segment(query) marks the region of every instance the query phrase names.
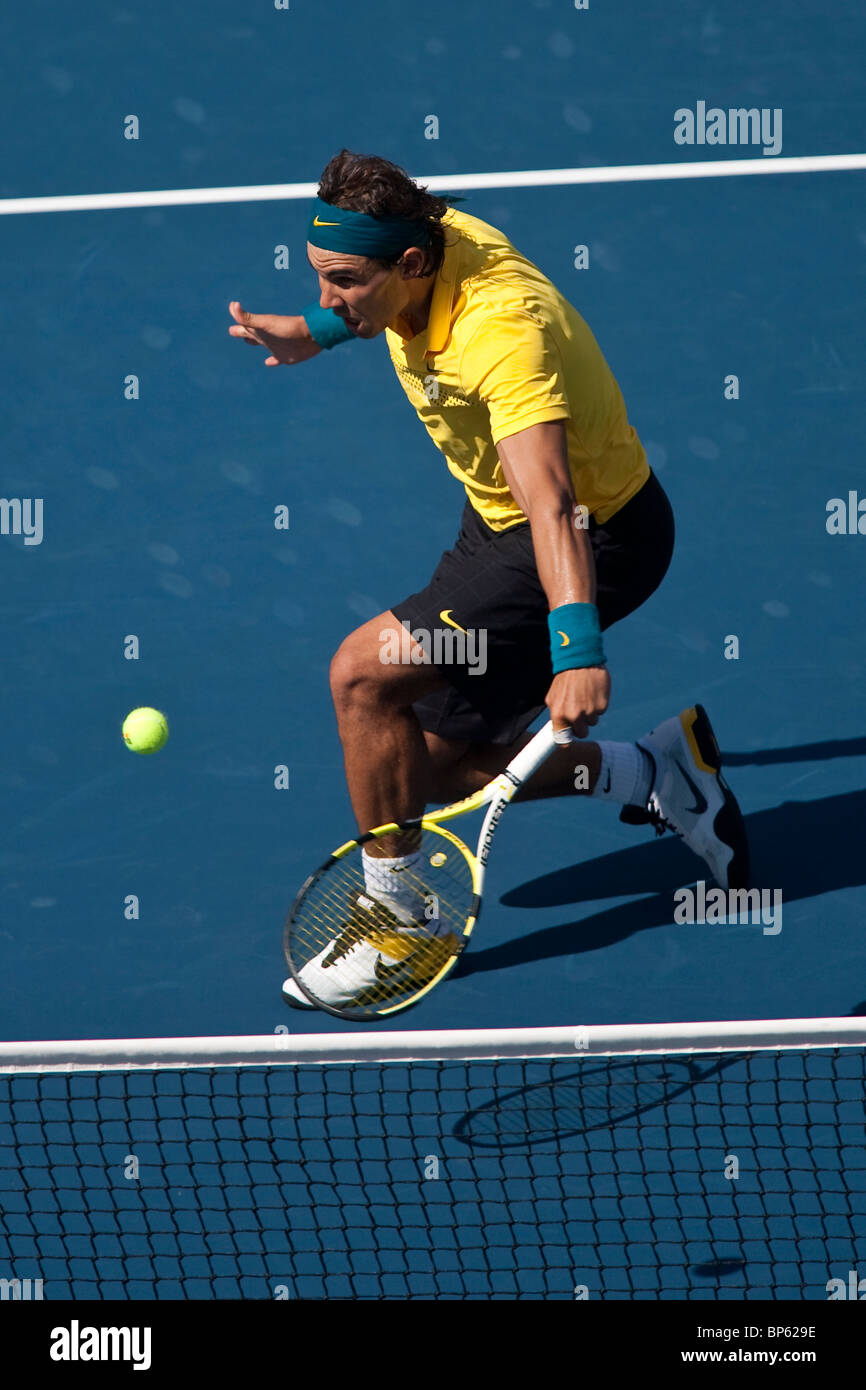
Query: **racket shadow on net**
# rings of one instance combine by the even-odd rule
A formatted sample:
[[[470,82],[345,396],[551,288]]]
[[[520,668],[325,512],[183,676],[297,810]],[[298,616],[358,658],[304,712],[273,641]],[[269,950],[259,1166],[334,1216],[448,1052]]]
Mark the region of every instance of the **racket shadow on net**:
[[[284,933],[284,955],[294,984],[308,1003],[345,1020],[368,1021],[386,1017],[416,1004],[450,973],[467,944],[480,913],[486,869],[495,832],[505,810],[521,786],[558,746],[571,742],[571,730],[555,731],[549,721],[490,783],[466,799],[403,822],[383,825],[343,844],[303,884],[289,912]],[[417,923],[406,929],[368,895],[363,857],[365,846],[389,836],[411,837],[412,851],[421,851],[420,870],[403,873],[400,882],[421,906]],[[446,823],[486,808],[474,852]]]
[[[697,1059],[684,1056],[613,1058],[586,1058],[570,1063],[531,1063],[542,1079],[529,1081],[516,1088],[498,1090],[484,1102],[463,1114],[454,1126],[453,1136],[467,1146],[484,1149],[530,1148],[598,1130],[609,1129],[685,1097],[741,1059],[736,1055],[718,1060]]]
[[[748,1071],[741,1053],[722,1056],[664,1056],[586,1057],[572,1061],[535,1059],[524,1064],[527,1076],[523,1085],[495,1087],[489,1096],[459,1117],[450,1133],[469,1151],[471,1163],[493,1162],[498,1169],[512,1156],[531,1163],[530,1154],[557,1155],[557,1174],[563,1174],[563,1154],[570,1152],[573,1158],[567,1169],[571,1179],[582,1173],[582,1198],[591,1205],[595,1174],[602,1173],[608,1181],[618,1177],[615,1157],[597,1167],[598,1155],[616,1155],[616,1141],[601,1137],[599,1148],[590,1137],[593,1132],[612,1131],[623,1124],[644,1150],[644,1124],[662,1126],[664,1152],[671,1153],[668,1108],[678,1102],[676,1125],[690,1137],[688,1146],[697,1148],[699,1125],[724,1124],[723,1084],[727,1082],[727,1110],[748,1110]],[[693,1288],[718,1290],[744,1280],[747,1258],[737,1239],[728,1237],[727,1226],[738,1226],[734,1195],[721,1193],[709,1214],[702,1196],[700,1210],[691,1213],[691,1242],[705,1257],[688,1264],[689,1282]],[[596,1166],[589,1157],[595,1148]],[[574,1154],[582,1155],[575,1167]]]

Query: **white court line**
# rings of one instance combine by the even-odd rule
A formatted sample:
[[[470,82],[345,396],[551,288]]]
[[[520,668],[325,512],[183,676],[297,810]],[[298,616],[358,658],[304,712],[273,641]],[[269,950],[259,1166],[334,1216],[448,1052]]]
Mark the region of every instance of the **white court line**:
[[[753,157],[744,159],[586,168],[536,170],[492,173],[438,175],[416,180],[434,191],[450,191],[534,187],[769,174],[844,171],[866,168],[866,153],[836,155],[784,157]],[[0,215],[53,212],[104,210],[145,207],[306,199],[316,196],[318,183],[281,184],[17,198],[0,200]]]

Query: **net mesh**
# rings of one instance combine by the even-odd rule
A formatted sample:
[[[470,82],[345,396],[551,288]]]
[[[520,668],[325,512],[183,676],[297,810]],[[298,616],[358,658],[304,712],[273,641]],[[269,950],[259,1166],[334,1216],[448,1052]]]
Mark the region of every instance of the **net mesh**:
[[[866,1267],[865,1047],[818,1048],[636,1056],[342,1062],[0,1075],[0,1278],[42,1280],[43,1298],[151,1299],[272,1298],[433,1299],[826,1299],[828,1281]]]

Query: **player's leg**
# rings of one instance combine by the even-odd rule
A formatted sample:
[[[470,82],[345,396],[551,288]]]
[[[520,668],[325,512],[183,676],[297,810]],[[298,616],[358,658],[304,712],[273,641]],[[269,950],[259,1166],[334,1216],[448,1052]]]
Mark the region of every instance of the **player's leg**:
[[[575,741],[569,745],[555,750],[517,794],[516,801],[583,795],[594,796],[624,805],[646,804],[651,790],[653,769],[652,759],[636,744],[621,742]],[[449,802],[471,794],[485,785],[512,760],[533,736],[527,732],[509,744],[470,745],[463,753],[434,770],[434,793],[436,801]]]
[[[361,626],[343,641],[331,664],[331,688],[344,755],[348,788],[360,830],[419,814],[430,799],[433,769],[459,757],[467,747],[422,733],[412,702],[437,690],[443,682],[420,645],[413,640],[390,611]],[[333,938],[301,969],[300,978],[316,999],[341,1008],[381,985],[381,971],[436,969],[454,944],[446,930],[426,915],[417,836],[389,836],[364,847],[361,859],[363,881],[350,895],[344,911],[333,923]],[[283,997],[290,1006],[301,1009],[314,1007],[294,978],[284,981]]]
[[[434,762],[433,777],[433,798],[437,803],[446,804],[470,795],[483,787],[504,768],[530,740],[532,735],[527,732],[509,744],[471,744],[464,747],[464,751],[440,762]],[[597,783],[601,762],[598,743],[586,741],[576,741],[554,751],[517,794],[515,801],[591,793]]]
[[[382,824],[418,816],[431,797],[432,761],[413,704],[443,686],[443,678],[390,610],[363,624],[344,640],[332,660],[330,672],[331,691],[343,750],[348,790],[360,831]]]
[[[706,711],[699,704],[664,721],[634,744],[603,741],[598,743],[579,742],[555,751],[514,799],[525,800],[582,794],[620,803],[622,821],[632,824],[652,824],[658,833],[671,829],[707,863],[717,881],[726,888],[750,887],[749,857],[746,830],[737,802],[721,772],[721,754]],[[508,746],[492,745],[469,747],[461,757],[439,771],[436,780],[438,798],[448,802],[478,790],[507,765],[531,737],[527,733]]]

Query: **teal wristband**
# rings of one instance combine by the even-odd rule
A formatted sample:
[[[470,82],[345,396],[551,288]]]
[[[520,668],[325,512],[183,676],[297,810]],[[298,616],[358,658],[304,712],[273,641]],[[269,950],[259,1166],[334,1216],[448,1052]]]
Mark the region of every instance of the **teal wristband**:
[[[598,612],[595,604],[585,603],[562,604],[548,614],[548,624],[550,636],[552,669],[554,674],[569,670],[603,665],[605,661]]]
[[[305,320],[315,341],[323,348],[330,349],[343,342],[347,341],[355,336],[344,322],[331,310],[322,309],[319,303],[315,302],[300,311]]]

